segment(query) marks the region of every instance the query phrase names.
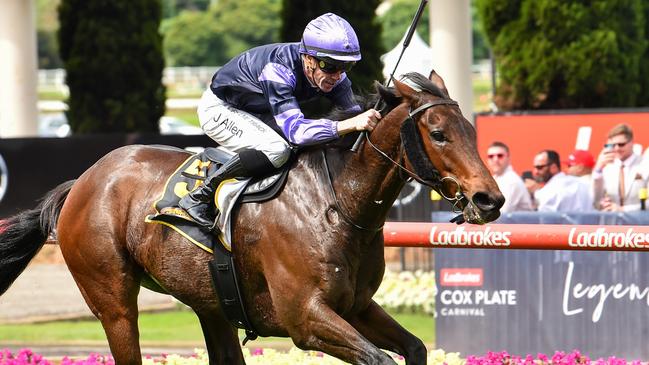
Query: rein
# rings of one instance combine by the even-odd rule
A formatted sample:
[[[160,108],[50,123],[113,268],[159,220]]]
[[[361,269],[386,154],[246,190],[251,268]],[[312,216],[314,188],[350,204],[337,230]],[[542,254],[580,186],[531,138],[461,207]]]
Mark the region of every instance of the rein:
[[[333,186],[332,178],[330,169],[328,163],[325,149],[321,149],[322,156],[326,173],[327,181],[330,192],[332,194],[336,209],[341,215],[346,222],[356,228],[363,231],[373,232],[377,232],[383,229],[384,224],[377,227],[368,227],[362,226],[354,222],[352,218],[342,209],[340,205]]]
[[[451,99],[437,99],[420,106],[414,110],[410,109],[407,117],[404,121],[400,131],[402,145],[408,158],[412,163],[415,171],[412,171],[393,159],[371,142],[368,133],[365,133],[365,137],[370,146],[378,153],[391,162],[412,178],[424,185],[431,187],[453,206],[453,212],[459,214],[450,221],[459,224],[465,222],[462,214],[461,201],[468,200],[462,189],[461,185],[457,179],[451,176],[442,177],[440,172],[434,166],[427,156],[424,151],[422,138],[415,125],[414,118],[417,114],[430,108],[441,105],[447,105],[460,106],[457,102]],[[383,229],[383,225],[375,227],[367,227],[357,224],[341,207],[334,189],[325,149],[321,150],[325,168],[327,185],[333,198],[337,210],[348,224],[362,231],[377,232]],[[451,197],[444,193],[443,185],[447,181],[454,183],[457,187],[455,195]]]

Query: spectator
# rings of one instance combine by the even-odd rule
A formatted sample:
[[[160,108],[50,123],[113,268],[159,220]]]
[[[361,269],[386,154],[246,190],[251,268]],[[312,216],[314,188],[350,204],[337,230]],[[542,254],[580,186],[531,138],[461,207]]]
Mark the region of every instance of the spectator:
[[[522,179],[517,174],[513,169],[510,163],[510,154],[508,146],[501,142],[496,141],[491,144],[487,151],[487,164],[493,176],[505,198],[505,202],[503,206],[500,210],[501,212],[522,211],[529,211],[533,209],[530,197]]]
[[[552,150],[545,150],[536,155],[534,159],[534,167],[533,174],[536,181],[541,184],[545,184],[540,188],[536,188],[534,195],[536,206],[539,211],[578,212],[589,211],[593,209],[593,201],[588,186],[582,183],[579,178],[561,172],[560,160],[557,152]]]
[[[627,124],[620,124],[609,130],[607,142],[598,157],[592,176],[592,184],[597,209],[605,211],[633,211],[640,210],[640,203],[639,194],[641,188],[646,187],[648,171],[643,168],[641,156],[633,153],[633,131]]]
[[[592,170],[595,165],[595,159],[589,151],[583,150],[576,150],[570,154],[566,163],[567,167],[566,174],[574,176],[579,177],[588,185],[590,190],[591,182],[591,178]]]

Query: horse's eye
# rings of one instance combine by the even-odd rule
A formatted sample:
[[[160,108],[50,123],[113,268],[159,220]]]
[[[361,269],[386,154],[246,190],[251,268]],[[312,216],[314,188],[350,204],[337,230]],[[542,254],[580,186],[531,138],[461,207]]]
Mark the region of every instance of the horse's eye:
[[[444,142],[446,139],[444,135],[441,131],[434,131],[431,133],[431,137],[437,142]]]

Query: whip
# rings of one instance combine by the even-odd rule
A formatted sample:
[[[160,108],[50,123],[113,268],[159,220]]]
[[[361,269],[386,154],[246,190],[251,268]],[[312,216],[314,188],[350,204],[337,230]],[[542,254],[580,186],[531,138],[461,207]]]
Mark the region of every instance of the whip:
[[[421,17],[426,4],[427,4],[428,0],[421,0],[421,1],[404,40],[400,54],[392,72],[385,82],[384,86],[388,87],[394,75],[406,49],[407,48],[416,29],[418,23]],[[355,142],[351,149],[352,152],[357,152],[363,142],[363,138],[367,138],[368,131],[362,131]],[[375,104],[374,109],[378,108],[380,101],[380,97]]]

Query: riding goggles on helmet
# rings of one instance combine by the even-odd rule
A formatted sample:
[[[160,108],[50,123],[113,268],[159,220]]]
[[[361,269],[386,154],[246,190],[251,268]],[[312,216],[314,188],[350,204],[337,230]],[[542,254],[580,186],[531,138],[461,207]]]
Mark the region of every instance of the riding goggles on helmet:
[[[318,62],[318,66],[324,73],[332,74],[336,73],[340,71],[345,72],[349,72],[355,64],[356,62],[353,61],[349,62],[340,62],[333,61],[329,59],[326,60],[321,58],[316,58]]]

